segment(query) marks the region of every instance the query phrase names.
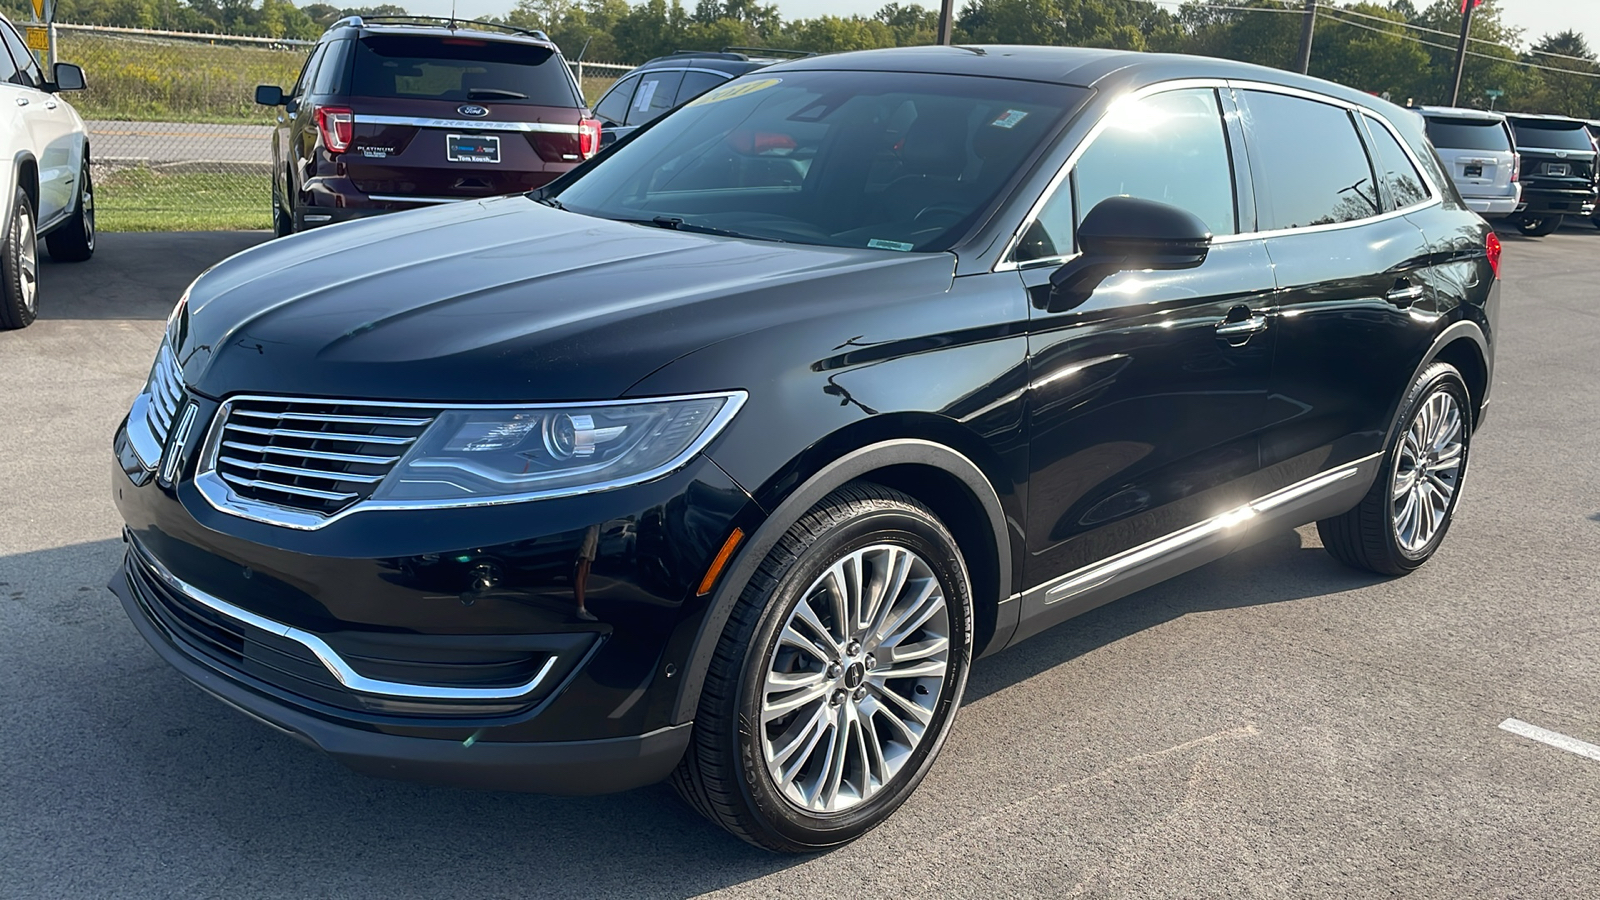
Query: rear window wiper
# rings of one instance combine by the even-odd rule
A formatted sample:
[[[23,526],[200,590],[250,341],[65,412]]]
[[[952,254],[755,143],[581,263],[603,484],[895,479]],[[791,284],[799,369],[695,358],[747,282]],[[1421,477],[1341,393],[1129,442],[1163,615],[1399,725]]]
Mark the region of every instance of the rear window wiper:
[[[486,88],[473,88],[468,91],[468,100],[475,100],[502,99],[507,100],[524,100],[529,98],[527,94],[509,90]]]

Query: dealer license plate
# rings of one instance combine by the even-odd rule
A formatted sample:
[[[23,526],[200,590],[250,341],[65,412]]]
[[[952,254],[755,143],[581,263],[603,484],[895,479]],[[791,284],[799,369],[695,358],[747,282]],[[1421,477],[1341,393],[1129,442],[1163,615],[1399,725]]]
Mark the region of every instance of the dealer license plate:
[[[1565,163],[1550,163],[1545,165],[1545,170],[1548,175],[1555,176],[1567,176],[1570,171],[1569,165]]]
[[[491,135],[463,135],[449,134],[447,138],[447,159],[452,162],[469,163],[501,163],[500,137]]]

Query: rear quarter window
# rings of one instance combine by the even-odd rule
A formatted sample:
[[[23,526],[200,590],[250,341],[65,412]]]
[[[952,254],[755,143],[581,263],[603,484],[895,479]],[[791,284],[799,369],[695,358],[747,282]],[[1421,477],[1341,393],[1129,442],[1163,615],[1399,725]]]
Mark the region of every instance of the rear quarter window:
[[[1496,120],[1457,119],[1442,117],[1425,117],[1426,129],[1429,138],[1435,147],[1446,149],[1471,150],[1497,152],[1508,152],[1512,149],[1509,138],[1502,123]]]
[[[369,35],[356,42],[350,94],[366,97],[565,107],[576,107],[583,104],[561,57],[547,48],[517,42],[413,35]]]

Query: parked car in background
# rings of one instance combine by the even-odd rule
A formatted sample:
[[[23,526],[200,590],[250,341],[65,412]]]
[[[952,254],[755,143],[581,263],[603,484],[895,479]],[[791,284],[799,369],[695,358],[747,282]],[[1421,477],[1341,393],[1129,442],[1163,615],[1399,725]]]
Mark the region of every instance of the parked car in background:
[[[48,80],[12,23],[0,16],[0,135],[5,195],[0,200],[0,329],[20,329],[35,321],[39,296],[38,243],[42,236],[53,260],[80,261],[91,258],[95,245],[94,200],[87,133],[83,120],[60,93],[86,87],[82,68],[69,63],[56,63]]]
[[[1393,576],[1423,567],[1446,538],[1493,382],[1501,243],[1460,199],[1414,115],[1363,92],[1284,71],[1217,59],[1087,48],[929,46],[832,55],[782,63],[704,93],[545,189],[255,247],[203,273],[176,303],[150,381],[113,437],[113,498],[127,525],[125,563],[111,584],[142,637],[180,673],[226,702],[371,774],[559,793],[620,791],[668,778],[696,810],[745,840],[778,851],[812,851],[852,840],[886,819],[924,779],[950,731],[972,660],[1266,537],[1315,521],[1326,550],[1348,566]]]
[[[1522,160],[1523,211],[1516,216],[1516,224],[1525,235],[1538,236],[1551,234],[1559,228],[1566,216],[1589,218],[1595,214],[1600,193],[1596,146],[1584,121],[1567,117],[1508,113],[1506,119],[1512,128],[1517,152]]]
[[[287,90],[267,84],[256,89],[256,103],[279,107],[273,138],[273,219],[279,236],[306,228],[399,210],[530,190],[541,186],[598,152],[601,126],[589,116],[577,82],[557,46],[542,33],[495,24],[415,16],[349,16],[331,25],[312,51],[296,83]]]
[[[1519,159],[1515,150],[1512,131],[1502,114],[1478,110],[1444,107],[1421,107],[1416,109],[1423,117],[1427,133],[1467,206],[1488,219],[1504,218],[1518,211],[1521,205],[1522,187],[1519,180]]]
[[[608,145],[662,114],[731,79],[782,60],[816,55],[810,52],[728,47],[719,52],[701,51],[683,51],[650,60],[619,78],[595,105],[595,114],[603,125],[602,144]]]

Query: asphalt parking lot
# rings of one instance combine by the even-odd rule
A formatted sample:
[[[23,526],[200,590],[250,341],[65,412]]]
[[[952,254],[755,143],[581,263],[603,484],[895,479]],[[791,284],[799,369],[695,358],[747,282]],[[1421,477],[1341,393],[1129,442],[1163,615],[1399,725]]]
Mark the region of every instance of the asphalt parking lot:
[[[166,312],[194,273],[265,235],[106,234],[93,262],[44,266],[40,320],[27,331],[0,334],[0,876],[0,897],[221,897],[776,896],[1579,897],[1600,894],[1600,762],[1500,730],[1508,717],[1600,744],[1600,302],[1596,298],[1600,236],[1586,226],[1537,241],[1506,235],[1499,358],[1491,416],[1478,436],[1459,514],[1444,548],[1422,572],[1391,581],[1341,568],[1318,547],[1314,528],[1276,534],[1250,550],[1099,610],[976,666],[954,732],[930,778],[891,822],[853,846],[814,858],[784,858],[752,849],[694,816],[662,786],[615,797],[561,798],[459,791],[363,778],[216,703],[156,659],[104,586],[120,558],[119,519],[110,502],[109,435],[147,373]]]

